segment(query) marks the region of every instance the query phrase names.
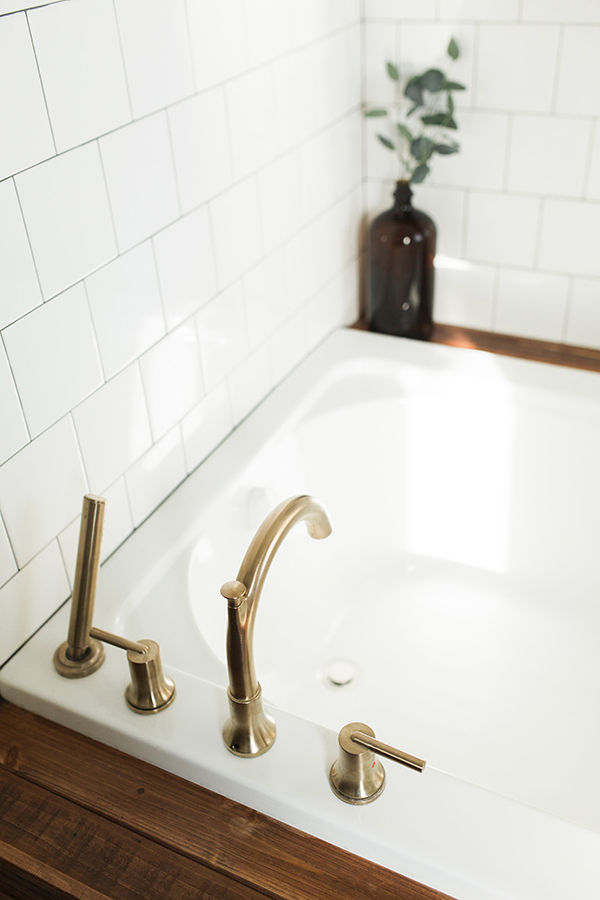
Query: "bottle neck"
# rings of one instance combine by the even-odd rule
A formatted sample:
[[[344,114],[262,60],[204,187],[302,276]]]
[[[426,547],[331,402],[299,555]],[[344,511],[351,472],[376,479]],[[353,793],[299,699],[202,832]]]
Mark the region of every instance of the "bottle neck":
[[[408,182],[406,181],[398,181],[396,187],[394,194],[394,211],[397,213],[405,213],[412,210],[412,206],[411,202],[412,196],[412,191]]]

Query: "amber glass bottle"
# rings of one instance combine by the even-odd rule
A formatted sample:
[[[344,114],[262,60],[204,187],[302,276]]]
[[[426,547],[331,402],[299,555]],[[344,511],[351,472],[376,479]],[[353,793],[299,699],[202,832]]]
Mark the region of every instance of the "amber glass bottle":
[[[369,229],[367,247],[367,314],[370,330],[383,333],[426,340],[430,338],[433,325],[434,262],[436,238],[436,228],[431,218],[411,205],[412,191],[407,181],[398,181],[394,196],[394,206],[374,219]]]

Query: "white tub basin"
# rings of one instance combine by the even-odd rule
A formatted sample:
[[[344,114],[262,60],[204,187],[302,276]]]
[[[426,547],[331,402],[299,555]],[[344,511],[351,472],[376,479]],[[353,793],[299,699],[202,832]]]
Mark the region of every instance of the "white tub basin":
[[[102,567],[94,624],[136,638],[160,641],[165,669],[177,683],[176,703],[156,717],[135,716],[121,699],[128,675],[124,653],[109,647],[104,667],[88,679],[67,682],[52,669],[52,652],[66,638],[68,608],[61,610],[0,673],[0,690],[4,697],[463,900],[598,898],[600,894],[600,718],[597,709],[600,692],[600,515],[600,375],[353,331],[339,331],[324,343]],[[271,507],[293,493],[314,493],[328,508],[335,531],[326,541],[311,541],[301,525],[283,543],[267,579],[255,625],[257,672],[279,735],[266,756],[245,761],[228,754],[219,735],[227,715],[225,654],[226,601],[218,594],[221,583],[234,578],[253,532]],[[353,808],[335,799],[326,781],[340,726],[356,720],[371,724],[378,737],[428,761],[422,776],[388,763],[385,795],[367,807]]]

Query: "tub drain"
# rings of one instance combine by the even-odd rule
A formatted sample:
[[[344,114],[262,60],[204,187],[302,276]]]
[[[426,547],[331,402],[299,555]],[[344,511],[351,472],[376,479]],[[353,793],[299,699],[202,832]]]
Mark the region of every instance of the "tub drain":
[[[337,688],[346,687],[354,681],[358,674],[358,668],[356,664],[350,661],[341,659],[337,659],[330,662],[326,667],[324,673],[324,680],[331,686]]]

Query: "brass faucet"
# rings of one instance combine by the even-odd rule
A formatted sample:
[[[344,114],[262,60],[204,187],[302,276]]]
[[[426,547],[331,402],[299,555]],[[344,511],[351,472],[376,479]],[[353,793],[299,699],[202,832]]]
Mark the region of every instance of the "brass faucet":
[[[223,729],[223,739],[228,749],[235,755],[247,757],[257,756],[267,751],[275,740],[276,728],[274,721],[263,709],[262,690],[255,673],[253,645],[253,634],[258,604],[266,577],[276,552],[289,531],[299,522],[306,520],[308,533],[312,538],[321,539],[331,535],[332,528],[326,509],[319,501],[309,495],[298,495],[285,500],[272,510],[258,529],[247,550],[235,581],[222,585],[221,593],[228,603],[227,658],[229,677],[228,693],[230,716]]]

